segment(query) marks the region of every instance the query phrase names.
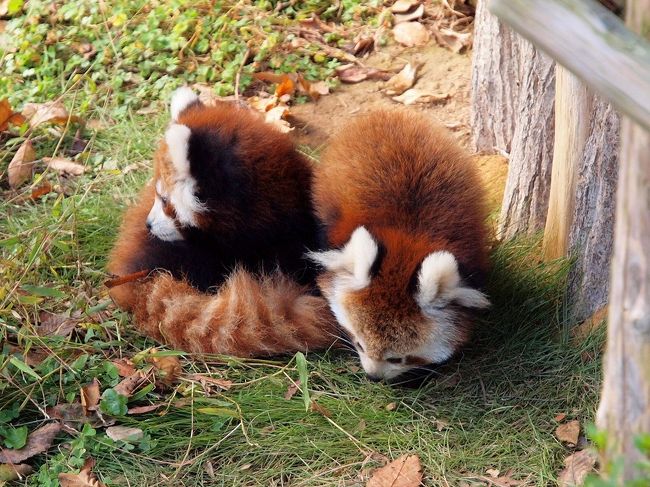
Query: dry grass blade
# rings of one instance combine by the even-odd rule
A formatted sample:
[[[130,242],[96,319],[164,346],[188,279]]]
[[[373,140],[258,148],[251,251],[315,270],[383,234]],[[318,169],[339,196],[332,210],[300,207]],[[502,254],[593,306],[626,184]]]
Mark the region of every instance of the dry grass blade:
[[[15,450],[0,448],[0,463],[5,463],[18,464],[36,455],[44,452],[48,450],[57,434],[61,431],[62,426],[59,422],[46,424],[31,433],[28,438],[27,443],[23,448]]]

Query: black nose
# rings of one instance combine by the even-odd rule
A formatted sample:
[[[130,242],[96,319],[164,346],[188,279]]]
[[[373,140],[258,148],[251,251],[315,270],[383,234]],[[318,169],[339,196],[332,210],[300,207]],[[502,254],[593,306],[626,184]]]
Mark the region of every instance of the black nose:
[[[367,379],[372,382],[379,382],[383,379],[379,376],[369,374],[367,374]]]
[[[146,226],[147,230],[151,231],[152,225],[149,221],[146,221]]]

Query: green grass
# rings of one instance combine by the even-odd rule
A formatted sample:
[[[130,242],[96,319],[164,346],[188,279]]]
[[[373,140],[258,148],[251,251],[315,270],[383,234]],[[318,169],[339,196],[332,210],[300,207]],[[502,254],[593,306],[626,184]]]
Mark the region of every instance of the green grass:
[[[498,246],[493,254],[494,268],[489,288],[494,305],[462,357],[434,370],[431,379],[418,389],[367,382],[354,356],[340,350],[308,355],[309,393],[331,413],[331,418],[306,410],[300,391],[290,401],[283,398],[291,380],[300,376],[290,357],[272,362],[218,358],[197,360],[183,355],[184,372],[214,373],[236,383],[230,390],[208,396],[198,384],[182,381],[169,391],[151,391],[136,404],[168,402],[166,413],[117,418],[118,424],[139,427],[147,434],[145,443],[133,445],[112,442],[99,427],[94,435],[79,435],[70,450],[71,435],[61,434],[59,445],[34,460],[41,470],[26,481],[31,485],[45,485],[60,472],[80,467],[86,455],[97,459],[96,472],[110,485],[156,485],[175,477],[174,485],[338,485],[357,481],[380,463],[380,454],[392,459],[406,452],[420,455],[428,485],[457,485],[462,480],[478,479],[489,468],[514,471],[513,477],[527,480],[526,485],[547,485],[555,478],[568,451],[554,439],[555,415],[562,412],[587,424],[593,417],[599,386],[602,337],[599,333],[577,344],[568,344],[564,332],[564,286],[567,263],[538,264],[536,241],[515,241]],[[106,361],[116,357],[131,357],[155,344],[132,331],[128,316],[110,306],[100,316],[92,311],[107,304],[103,266],[123,210],[148,176],[147,164],[125,175],[119,169],[149,160],[166,118],[132,117],[95,134],[88,161],[100,161],[85,175],[69,183],[69,196],[51,194],[36,203],[19,203],[7,197],[1,202],[0,245],[2,268],[0,327],[4,346],[0,366],[5,379],[0,385],[0,408],[18,405],[21,414],[11,424],[35,429],[44,418],[43,408],[78,399],[79,387],[98,376],[104,389],[118,382]],[[87,313],[72,341],[38,337],[34,331],[40,310]],[[46,349],[51,357],[33,369],[42,378],[37,380],[7,362],[11,356],[22,358],[25,351]],[[241,419],[199,412],[206,406],[241,411]],[[23,287],[27,284],[58,290],[62,297],[44,297]],[[194,403],[175,408],[174,400],[184,397],[194,398]],[[79,365],[79,354],[87,354],[86,363]],[[214,479],[208,473],[207,461],[213,466]],[[385,407],[395,402],[394,411]]]
[[[495,249],[489,292],[494,305],[477,330],[476,337],[461,357],[432,371],[430,379],[419,387],[391,386],[366,381],[355,356],[336,350],[307,355],[309,396],[331,413],[330,418],[306,409],[301,391],[289,400],[283,398],[290,384],[301,376],[295,361],[289,356],[272,361],[240,360],[224,357],[197,358],[182,354],[183,378],[170,388],[151,390],[128,406],[165,402],[167,406],[147,415],[116,417],[117,424],[142,428],[146,437],[133,445],[108,439],[103,428],[88,428],[75,434],[61,433],[50,450],[27,461],[37,470],[20,485],[57,485],[57,473],[78,470],[89,455],[97,460],[95,470],[107,485],[220,485],[299,486],[362,485],[370,470],[406,452],[420,455],[427,485],[460,485],[461,481],[478,482],[488,469],[513,470],[512,476],[536,487],[552,484],[568,451],[553,436],[558,412],[586,424],[593,419],[600,383],[600,352],[604,339],[601,331],[576,344],[568,340],[564,288],[568,262],[539,263],[537,240],[503,243]],[[88,167],[86,175],[68,180],[40,168],[32,183],[15,192],[0,187],[0,412],[17,410],[17,417],[0,413],[0,426],[27,427],[30,433],[44,422],[47,407],[79,400],[79,388],[98,377],[103,391],[120,381],[110,360],[120,357],[142,358],[155,343],[133,331],[129,316],[112,307],[102,284],[107,253],[117,232],[121,214],[149,176],[151,156],[168,116],[164,113],[145,116],[135,114],[136,107],[165,94],[154,90],[137,100],[137,85],[125,84],[118,90],[129,102],[119,109],[121,99],[108,84],[93,91],[87,77],[81,81],[53,56],[34,80],[11,74],[1,82],[12,84],[12,104],[47,101],[60,94],[71,113],[107,121],[110,127],[81,132],[91,143],[77,159]],[[36,330],[42,310],[80,314],[82,319],[71,339],[38,337]],[[73,125],[55,135],[43,125],[33,134],[38,157],[66,154],[77,127]],[[186,377],[191,373],[209,374],[235,382],[229,391],[209,392]],[[6,168],[23,137],[4,138],[0,151],[0,185],[4,185]],[[60,189],[34,202],[20,200],[44,179]],[[38,352],[48,357],[32,367],[38,379],[18,366]],[[360,2],[343,1],[341,13],[350,16]],[[188,16],[199,2],[177,2]],[[304,2],[306,16],[324,2]],[[20,36],[37,35],[27,26],[21,26]],[[44,2],[29,1],[28,8],[42,8]],[[298,65],[314,67],[311,58]],[[295,12],[287,12],[287,18],[300,18]],[[111,65],[113,75],[121,65]],[[251,2],[238,2],[251,9]]]

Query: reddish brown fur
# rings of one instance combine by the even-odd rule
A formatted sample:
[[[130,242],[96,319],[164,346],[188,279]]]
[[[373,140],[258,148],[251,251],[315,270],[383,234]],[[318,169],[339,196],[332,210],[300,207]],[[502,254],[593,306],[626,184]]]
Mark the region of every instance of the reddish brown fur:
[[[480,181],[472,161],[444,129],[432,123],[422,115],[403,111],[374,113],[357,119],[341,130],[328,148],[315,172],[314,199],[316,210],[326,227],[330,245],[337,247],[343,246],[357,227],[364,226],[386,251],[379,270],[368,286],[345,296],[347,307],[368,343],[368,355],[376,359],[387,347],[398,352],[407,352],[419,343],[427,325],[415,300],[414,278],[423,259],[432,252],[444,250],[452,253],[459,263],[462,277],[479,282],[488,268],[486,214]],[[468,338],[468,314],[459,309],[456,339],[458,345]],[[326,273],[321,278],[321,288],[327,294],[333,275]]]
[[[279,274],[260,278],[240,269],[233,273],[214,295],[199,292],[184,282],[177,280],[166,274],[160,274],[136,287],[133,296],[136,323],[142,332],[160,341],[179,349],[201,353],[223,353],[242,357],[257,356],[267,356],[300,350],[304,351],[323,348],[332,345],[336,333],[325,299],[307,294],[305,288]]]
[[[310,295],[309,290],[279,271],[267,276],[240,269],[226,275],[220,266],[214,270],[213,293],[200,292],[184,279],[175,278],[166,273],[152,273],[150,278],[121,284],[110,289],[110,294],[118,306],[134,313],[136,326],[145,333],[178,348],[197,353],[222,353],[240,356],[258,356],[321,348],[332,344],[337,334],[333,318],[323,298]],[[310,201],[311,171],[309,164],[293,147],[289,138],[273,129],[250,111],[223,104],[210,109],[194,104],[182,112],[178,121],[209,140],[219,139],[219,150],[223,150],[223,164],[241,164],[223,170],[234,170],[249,176],[249,185],[227,190],[246,192],[246,207],[237,207],[228,200],[210,199],[222,189],[214,186],[222,182],[211,173],[211,167],[192,160],[192,175],[196,180],[198,191],[209,211],[197,215],[198,226],[211,240],[200,249],[217,265],[225,252],[230,252],[226,267],[246,248],[249,267],[256,268],[263,255],[274,266],[276,251],[288,268],[303,269],[302,252],[317,239]],[[108,270],[120,277],[141,270],[143,266],[170,270],[180,256],[194,255],[194,240],[187,240],[180,246],[169,245],[149,235],[145,223],[155,198],[155,184],[150,182],[142,191],[136,204],[126,212],[118,238],[109,259]],[[168,191],[173,185],[175,174],[166,143],[162,140],[154,157],[154,182],[159,179]],[[287,242],[277,249],[264,237],[277,238],[279,233]],[[260,240],[237,245],[237,238],[262,235]],[[206,265],[202,254],[197,254],[198,268],[203,272]],[[168,203],[163,210],[169,217],[174,215],[174,207]],[[242,151],[238,158],[228,159],[230,151]],[[149,264],[151,255],[160,255],[153,266]],[[216,251],[212,246],[212,242],[223,245]],[[245,245],[254,245],[252,253]],[[213,158],[222,157],[211,151]]]

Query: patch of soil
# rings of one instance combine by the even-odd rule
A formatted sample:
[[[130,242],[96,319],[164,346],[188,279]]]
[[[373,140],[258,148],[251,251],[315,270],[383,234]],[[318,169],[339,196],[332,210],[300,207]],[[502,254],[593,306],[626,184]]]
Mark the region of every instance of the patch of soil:
[[[456,54],[432,43],[422,48],[404,48],[398,45],[390,45],[373,54],[363,61],[366,66],[397,72],[408,62],[420,66],[414,87],[427,92],[450,94],[448,99],[428,105],[410,105],[405,109],[421,111],[448,128],[457,138],[463,147],[469,148],[470,124],[471,53]],[[291,107],[293,132],[298,144],[308,146],[317,151],[325,145],[329,137],[339,129],[350,118],[380,109],[405,108],[382,92],[383,81],[365,81],[357,84],[343,84],[331,94],[320,98],[317,102]],[[489,211],[493,214],[497,212],[502,201],[508,169],[507,160],[499,155],[475,156],[486,191]]]
[[[397,72],[408,62],[420,66],[414,88],[427,92],[450,94],[449,98],[429,105],[411,105],[405,108],[424,112],[452,131],[463,146],[467,147],[469,142],[470,79],[471,73],[471,53],[455,54],[432,43],[422,48],[406,48],[396,45],[389,45],[374,53],[363,61],[366,66]],[[292,107],[291,112],[294,119],[292,123],[296,128],[293,132],[298,144],[310,146],[315,149],[323,146],[327,140],[344,122],[353,117],[377,110],[404,107],[401,103],[395,101],[381,91],[384,83],[380,81],[366,81],[356,84],[343,84],[331,94],[323,97],[315,103],[309,103]]]

